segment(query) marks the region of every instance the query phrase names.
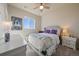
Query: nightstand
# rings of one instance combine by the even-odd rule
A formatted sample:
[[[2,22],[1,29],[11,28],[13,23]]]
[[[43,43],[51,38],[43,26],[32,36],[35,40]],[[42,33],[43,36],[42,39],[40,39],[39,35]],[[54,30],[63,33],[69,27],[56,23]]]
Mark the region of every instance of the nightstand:
[[[77,38],[70,37],[66,36],[62,36],[62,45],[65,46],[72,48],[75,50],[76,50],[76,42]]]

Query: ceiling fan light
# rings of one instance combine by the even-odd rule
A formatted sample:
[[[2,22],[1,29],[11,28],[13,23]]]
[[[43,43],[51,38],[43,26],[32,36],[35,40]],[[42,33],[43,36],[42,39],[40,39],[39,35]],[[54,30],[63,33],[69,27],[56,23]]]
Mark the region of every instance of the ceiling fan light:
[[[43,9],[45,7],[41,6],[40,5],[40,9]]]

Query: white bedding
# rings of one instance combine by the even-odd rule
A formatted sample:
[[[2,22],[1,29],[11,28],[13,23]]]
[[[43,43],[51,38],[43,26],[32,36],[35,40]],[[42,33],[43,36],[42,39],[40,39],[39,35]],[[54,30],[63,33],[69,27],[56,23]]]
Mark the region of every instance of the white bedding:
[[[47,52],[50,56],[52,54],[51,51],[52,49],[56,49],[56,46],[60,43],[58,35],[53,34],[41,33],[32,33],[34,34],[30,34],[28,38],[28,40],[37,50],[38,48],[39,53],[40,52],[46,49],[47,49]]]
[[[55,34],[51,34],[45,33],[39,33],[40,35],[44,35],[52,38],[53,39],[55,44],[59,44],[60,43],[59,36]]]

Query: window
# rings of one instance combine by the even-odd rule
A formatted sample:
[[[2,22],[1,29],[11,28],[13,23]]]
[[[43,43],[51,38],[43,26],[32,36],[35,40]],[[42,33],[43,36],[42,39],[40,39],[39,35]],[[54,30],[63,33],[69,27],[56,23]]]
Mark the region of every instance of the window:
[[[35,20],[32,18],[24,17],[23,22],[23,28],[26,29],[35,29]]]

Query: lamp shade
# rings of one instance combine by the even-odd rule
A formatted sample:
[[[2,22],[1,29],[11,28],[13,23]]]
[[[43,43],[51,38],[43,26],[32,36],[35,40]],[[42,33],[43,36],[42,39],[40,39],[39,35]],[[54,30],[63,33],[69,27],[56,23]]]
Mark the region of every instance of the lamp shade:
[[[62,33],[63,36],[69,36],[69,32],[68,28],[63,28]]]
[[[44,8],[41,4],[40,9],[42,10]]]
[[[9,21],[3,21],[4,31],[7,32],[11,29],[11,22]]]

